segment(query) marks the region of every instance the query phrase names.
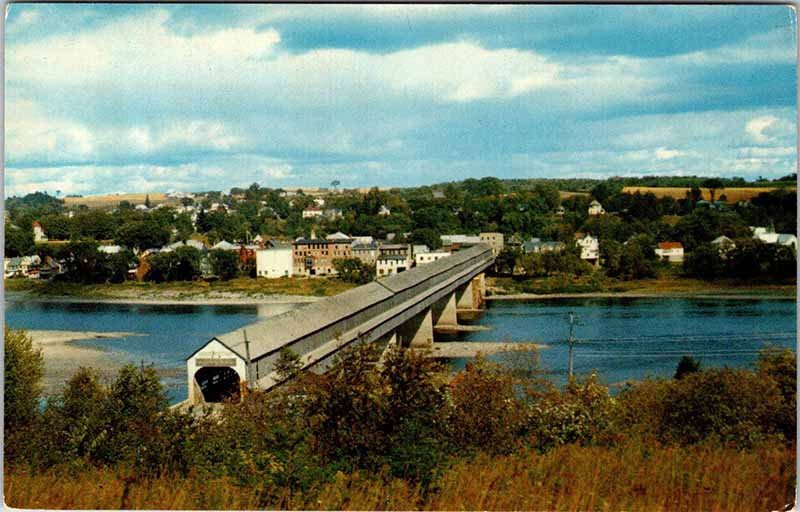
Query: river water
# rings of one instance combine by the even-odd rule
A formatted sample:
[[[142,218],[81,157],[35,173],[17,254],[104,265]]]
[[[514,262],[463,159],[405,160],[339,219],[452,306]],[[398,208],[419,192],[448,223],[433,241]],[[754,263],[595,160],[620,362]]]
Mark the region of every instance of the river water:
[[[540,353],[542,366],[557,380],[563,381],[567,367],[568,312],[573,312],[579,317],[574,334],[579,341],[575,349],[575,368],[578,373],[599,372],[604,382],[614,385],[628,380],[654,376],[672,376],[680,356],[687,354],[699,359],[705,367],[722,366],[746,367],[754,362],[760,349],[768,344],[795,349],[796,343],[796,305],[794,300],[711,300],[658,298],[654,299],[567,299],[514,302],[494,301],[475,323],[488,326],[490,330],[462,334],[463,340],[532,342],[548,344]],[[6,298],[5,320],[10,327],[46,330],[135,332],[144,335],[120,339],[85,340],[76,344],[109,350],[109,356],[125,362],[150,364],[168,370],[164,383],[171,402],[178,402],[187,396],[184,358],[213,336],[300,306],[296,304],[282,304],[251,306],[153,305],[33,301],[11,296]],[[465,359],[452,362],[455,368],[464,367]]]

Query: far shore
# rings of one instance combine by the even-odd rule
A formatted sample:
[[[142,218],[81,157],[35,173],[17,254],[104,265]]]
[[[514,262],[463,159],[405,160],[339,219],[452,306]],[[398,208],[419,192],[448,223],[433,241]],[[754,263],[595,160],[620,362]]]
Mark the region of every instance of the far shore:
[[[113,304],[167,305],[223,305],[242,306],[253,305],[309,303],[319,301],[322,297],[295,295],[274,295],[254,296],[246,294],[229,293],[221,297],[189,296],[162,298],[139,298],[129,297],[107,298],[93,298],[74,296],[50,296],[38,295],[25,292],[9,292],[5,296],[6,300],[24,300],[28,302],[94,303]]]
[[[693,292],[665,291],[656,293],[638,292],[597,292],[575,293],[559,293],[545,294],[523,293],[492,295],[487,296],[485,300],[500,301],[515,301],[584,298],[647,298],[684,298],[718,300],[796,300],[796,295],[769,293],[758,294],[746,293],[713,293]]]

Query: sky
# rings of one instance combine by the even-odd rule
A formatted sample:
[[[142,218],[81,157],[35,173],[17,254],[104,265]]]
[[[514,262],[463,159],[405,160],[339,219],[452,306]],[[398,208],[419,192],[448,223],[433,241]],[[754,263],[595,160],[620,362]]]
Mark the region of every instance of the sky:
[[[794,10],[781,5],[630,6],[546,5],[370,5],[15,4],[7,6],[5,33],[5,197],[43,190],[53,195],[218,190],[257,183],[272,188],[328,186],[335,179],[344,187],[413,186],[487,176],[507,178],[691,175],[777,178],[796,171],[797,70]]]

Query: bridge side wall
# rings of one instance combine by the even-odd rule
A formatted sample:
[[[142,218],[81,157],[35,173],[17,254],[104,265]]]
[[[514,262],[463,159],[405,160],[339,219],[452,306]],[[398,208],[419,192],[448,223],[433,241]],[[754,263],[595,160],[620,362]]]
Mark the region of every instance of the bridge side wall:
[[[292,351],[303,356],[355,329],[372,319],[412,300],[440,284],[472,267],[491,258],[491,251],[487,250],[444,271],[396,293],[392,296],[344,318],[310,335],[299,338],[286,345]],[[391,334],[397,326],[428,310],[430,306],[426,304],[415,304],[403,312],[401,317],[396,319],[395,325],[382,325],[359,338],[358,342],[371,342]],[[255,381],[272,373],[280,356],[280,350],[275,350],[253,361]],[[456,305],[453,291],[439,292],[431,300],[437,301],[447,297],[446,304]],[[334,354],[314,362],[315,370],[326,367],[333,361]],[[313,362],[307,360],[302,362],[306,364]],[[482,273],[482,269],[476,272]]]

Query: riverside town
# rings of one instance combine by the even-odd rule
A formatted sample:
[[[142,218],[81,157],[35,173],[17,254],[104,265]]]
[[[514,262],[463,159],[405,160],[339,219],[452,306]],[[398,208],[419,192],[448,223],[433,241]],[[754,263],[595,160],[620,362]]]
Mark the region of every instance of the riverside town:
[[[27,509],[298,510],[775,511],[797,506],[797,71],[795,11],[783,5],[150,4],[18,3],[8,5],[5,34],[4,361],[3,499],[8,507]]]

